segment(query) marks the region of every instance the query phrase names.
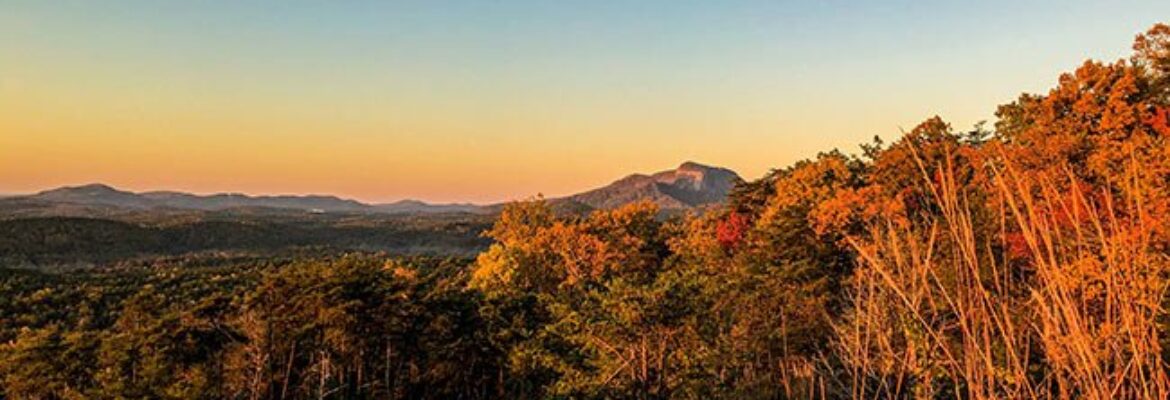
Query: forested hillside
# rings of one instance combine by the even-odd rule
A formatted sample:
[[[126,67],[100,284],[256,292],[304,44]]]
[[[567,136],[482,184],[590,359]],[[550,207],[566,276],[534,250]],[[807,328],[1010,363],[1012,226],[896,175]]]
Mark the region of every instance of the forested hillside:
[[[58,217],[0,219],[0,266],[31,268],[54,268],[99,265],[125,260],[200,253],[224,252],[254,254],[271,254],[309,248],[327,249],[337,251],[384,251],[402,254],[416,254],[470,256],[490,244],[479,234],[491,224],[487,216],[462,214],[415,216],[372,216],[360,215],[343,218],[308,216],[293,218],[274,216],[219,218],[178,218],[147,213],[149,222],[121,219]]]
[[[865,143],[859,155],[833,150],[736,186],[723,208],[664,219],[656,205],[646,202],[580,216],[560,214],[542,199],[507,205],[485,234],[492,245],[473,258],[440,259],[359,252],[126,263],[59,273],[7,270],[0,281],[0,382],[4,398],[434,398],[947,398],[1002,399],[1030,398],[1153,399],[1170,397],[1170,320],[1167,313],[1170,264],[1170,26],[1158,25],[1136,38],[1132,58],[1111,62],[1087,61],[1048,90],[999,106],[995,123],[959,130],[938,117],[929,118],[895,141]],[[109,248],[174,244],[116,224],[134,244],[110,243]],[[52,248],[43,254],[94,249]]]

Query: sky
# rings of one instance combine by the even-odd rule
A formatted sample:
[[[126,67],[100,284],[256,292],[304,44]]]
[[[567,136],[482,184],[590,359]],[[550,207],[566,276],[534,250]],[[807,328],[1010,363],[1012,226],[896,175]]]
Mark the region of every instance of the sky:
[[[891,139],[936,114],[963,130],[993,117],[995,107],[1025,93],[1044,92],[1086,59],[1114,60],[1127,56],[1134,35],[1170,17],[1170,1],[806,1],[280,1],[76,1],[0,0],[0,193],[28,193],[59,186],[99,182],[130,190],[181,190],[197,193],[332,194],[376,203],[408,198],[439,202],[489,202],[569,194],[608,183],[630,173],[670,169],[687,160],[731,168],[749,179],[835,147],[852,153],[875,136]]]

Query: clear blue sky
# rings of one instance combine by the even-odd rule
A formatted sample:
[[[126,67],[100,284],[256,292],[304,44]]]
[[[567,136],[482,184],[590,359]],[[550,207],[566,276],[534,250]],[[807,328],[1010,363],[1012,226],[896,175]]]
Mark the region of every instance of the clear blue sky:
[[[559,195],[607,183],[629,172],[667,169],[687,159],[734,168],[748,179],[835,146],[851,151],[874,135],[892,137],[935,113],[965,129],[1023,91],[1043,91],[1086,58],[1113,60],[1126,55],[1133,36],[1156,22],[1170,20],[1170,1],[786,2],[595,1],[435,2],[6,1],[0,2],[0,192],[25,192],[58,185],[100,181],[132,189],[300,193],[325,192],[376,201],[410,197],[441,201],[495,201],[540,193]]]

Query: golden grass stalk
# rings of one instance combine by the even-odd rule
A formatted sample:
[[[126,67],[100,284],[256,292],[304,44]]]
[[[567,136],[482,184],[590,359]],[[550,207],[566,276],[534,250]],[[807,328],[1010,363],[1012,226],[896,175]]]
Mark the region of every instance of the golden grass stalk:
[[[1024,398],[1168,398],[1170,391],[1157,325],[1166,288],[1167,256],[1152,247],[1155,220],[1142,213],[1140,200],[1123,199],[1124,209],[1115,209],[1114,194],[1106,189],[1095,197],[1071,173],[1058,177],[1019,174],[1007,165],[989,170],[991,185],[983,189],[959,186],[953,166],[944,161],[930,175],[920,161],[933,210],[932,216],[908,225],[877,223],[867,236],[848,239],[861,257],[852,282],[852,311],[837,327],[837,352],[847,369],[853,398],[920,398],[959,397],[975,399]],[[999,219],[998,231],[980,228],[975,217],[984,209]],[[990,204],[973,204],[972,198],[994,199]],[[1022,249],[1009,242],[1009,236],[1023,241]],[[1130,185],[1119,193],[1142,193]],[[1136,179],[1122,179],[1123,184],[1135,185]],[[987,196],[971,195],[981,189]]]

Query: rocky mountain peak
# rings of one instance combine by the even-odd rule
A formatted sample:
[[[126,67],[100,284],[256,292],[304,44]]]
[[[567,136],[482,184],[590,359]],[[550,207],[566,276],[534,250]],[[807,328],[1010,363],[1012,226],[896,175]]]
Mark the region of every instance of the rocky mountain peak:
[[[734,172],[724,168],[708,166],[688,160],[675,169],[658,172],[650,175],[640,174],[633,174],[614,182],[607,186],[568,197],[567,200],[578,202],[596,209],[616,208],[629,203],[646,200],[656,203],[663,209],[687,209],[724,201],[739,176]]]

